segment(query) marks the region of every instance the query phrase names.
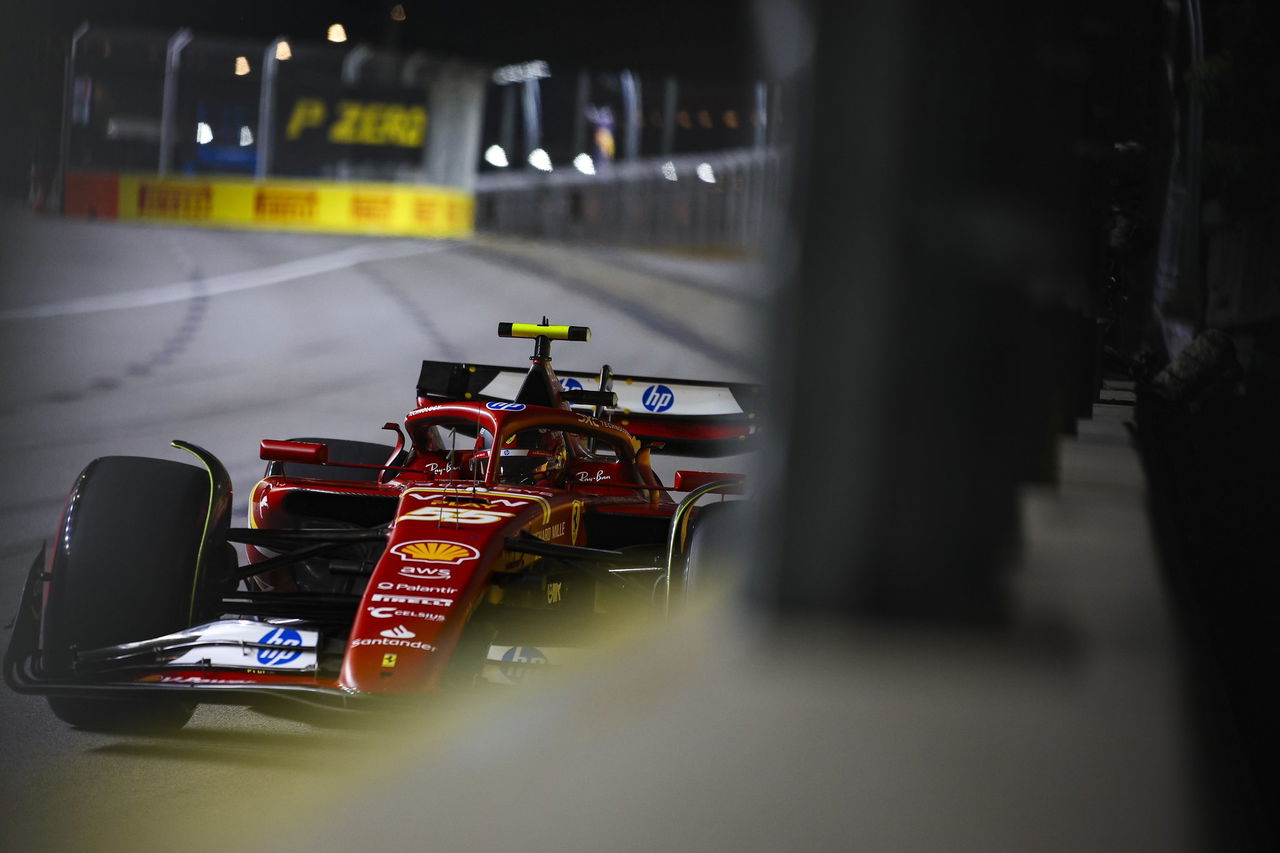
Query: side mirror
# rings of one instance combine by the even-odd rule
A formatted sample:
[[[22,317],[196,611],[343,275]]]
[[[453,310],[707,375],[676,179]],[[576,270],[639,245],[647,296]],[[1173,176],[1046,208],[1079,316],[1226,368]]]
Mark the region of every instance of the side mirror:
[[[328,462],[328,448],[326,444],[295,441],[287,441],[263,439],[260,445],[260,458],[267,461],[280,462],[291,462],[320,465]]]
[[[674,473],[673,490],[678,491],[692,491],[709,484],[722,481],[733,481],[733,485],[721,489],[720,493],[740,495],[745,492],[745,474],[678,470]]]

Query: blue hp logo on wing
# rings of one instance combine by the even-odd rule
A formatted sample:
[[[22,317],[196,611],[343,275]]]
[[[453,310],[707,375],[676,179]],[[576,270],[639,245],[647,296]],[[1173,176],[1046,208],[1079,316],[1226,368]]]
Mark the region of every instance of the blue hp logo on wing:
[[[260,638],[258,642],[267,647],[258,649],[257,659],[260,664],[267,666],[281,666],[289,663],[300,657],[303,642],[301,635],[297,631],[286,628],[275,628]]]
[[[646,410],[657,413],[666,412],[674,403],[674,394],[669,387],[661,384],[648,386],[642,397],[642,404]]]
[[[565,391],[582,390],[583,388],[582,383],[573,378],[560,379],[561,390]]]
[[[536,647],[527,646],[525,647],[512,647],[505,652],[502,657],[503,663],[499,665],[499,670],[504,677],[512,681],[519,681],[523,679],[527,672],[525,665],[544,665],[548,663],[546,656]]]

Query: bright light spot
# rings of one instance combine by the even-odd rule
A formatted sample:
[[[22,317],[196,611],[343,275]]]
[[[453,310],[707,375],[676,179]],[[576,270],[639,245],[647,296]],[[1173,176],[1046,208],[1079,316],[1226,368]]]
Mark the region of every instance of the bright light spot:
[[[204,122],[199,122],[197,125],[196,140],[199,145],[207,144],[213,140],[213,135],[210,125]]]
[[[246,56],[238,56],[235,60],[235,75],[242,76],[249,74],[251,70],[249,62]]]
[[[675,164],[671,161],[667,161],[661,165],[661,171],[664,178],[670,181],[677,181],[678,179]]]
[[[492,78],[495,83],[502,85],[550,77],[549,65],[544,60],[535,60],[527,62],[514,64],[500,67],[493,72]]]
[[[390,11],[390,16],[392,20],[399,21],[404,21],[406,18],[405,10],[402,4],[395,4]]]
[[[484,158],[486,162],[495,167],[504,168],[510,164],[503,148],[495,144],[488,147],[484,154]]]
[[[695,171],[698,178],[703,181],[709,183],[716,183],[715,175],[711,165],[706,162],[698,164]]]
[[[347,41],[347,34],[344,27],[341,23],[335,23],[329,26],[327,33],[327,40],[336,43],[341,43]]]
[[[584,152],[576,155],[572,162],[575,168],[582,173],[586,175],[595,175],[596,171],[593,160],[590,155]]]
[[[540,147],[529,153],[528,160],[529,164],[542,171],[552,171],[552,165],[548,153]]]
[[[252,132],[249,126],[241,126],[239,134],[239,145],[242,147],[252,145],[254,140]]]
[[[275,58],[280,61],[288,60],[292,57],[291,49],[287,41],[281,41],[276,44]]]

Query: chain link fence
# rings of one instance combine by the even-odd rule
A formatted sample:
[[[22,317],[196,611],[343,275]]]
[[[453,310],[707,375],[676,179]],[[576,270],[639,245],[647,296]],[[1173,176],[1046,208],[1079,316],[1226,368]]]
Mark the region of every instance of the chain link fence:
[[[570,242],[598,242],[669,248],[701,247],[751,251],[766,235],[785,195],[786,156],[778,149],[750,149],[668,159],[661,158],[615,163],[597,175],[567,170],[548,173],[526,171],[480,175],[476,187],[476,228],[493,233]]]

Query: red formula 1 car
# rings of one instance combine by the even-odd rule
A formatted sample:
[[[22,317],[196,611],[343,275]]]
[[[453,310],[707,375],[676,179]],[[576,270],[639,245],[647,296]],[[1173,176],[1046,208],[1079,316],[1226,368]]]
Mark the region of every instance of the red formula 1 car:
[[[519,682],[539,667],[553,666],[608,626],[631,616],[666,612],[707,569],[703,557],[733,511],[733,502],[695,506],[703,495],[740,491],[739,476],[679,471],[671,488],[660,483],[649,463],[653,451],[709,456],[744,452],[755,434],[756,387],[637,377],[552,372],[551,340],[589,340],[586,327],[540,325],[500,323],[499,335],[535,339],[532,366],[524,371],[459,363],[423,362],[416,408],[390,429],[399,438],[394,446],[320,439],[261,442],[267,475],[251,490],[248,528],[230,526],[231,482],[221,462],[196,445],[174,441],[203,465],[133,457],[102,457],[85,468],[70,493],[50,559],[42,553],[32,567],[4,663],[6,681],[19,692],[45,694],[58,717],[83,728],[113,730],[182,726],[198,702],[351,709],[414,699],[454,685]],[[248,560],[241,566],[233,543],[242,543]]]

